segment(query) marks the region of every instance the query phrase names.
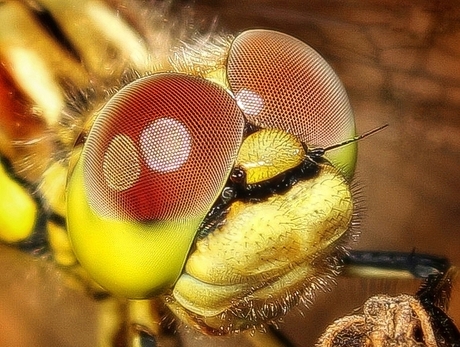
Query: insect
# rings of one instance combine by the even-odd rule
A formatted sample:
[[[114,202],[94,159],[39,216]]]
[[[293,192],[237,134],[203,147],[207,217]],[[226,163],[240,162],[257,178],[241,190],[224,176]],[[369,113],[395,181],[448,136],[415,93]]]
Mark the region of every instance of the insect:
[[[45,117],[40,126],[52,130],[43,141],[22,141],[24,151],[37,144],[53,153],[43,172],[34,173],[35,165],[20,163],[5,164],[4,180],[17,196],[25,188],[10,177],[11,170],[28,183],[38,176],[40,196],[47,206],[45,226],[55,259],[79,277],[81,266],[90,276],[80,278],[95,296],[113,295],[134,300],[161,297],[180,320],[204,333],[216,335],[263,328],[265,323],[275,323],[289,309],[310,298],[317,286],[324,286],[336,273],[343,253],[342,242],[353,233],[355,203],[350,185],[356,159],[356,142],[332,148],[355,137],[355,125],[346,94],[338,78],[319,54],[297,39],[281,33],[267,30],[251,30],[236,36],[201,42],[200,51],[189,47],[173,56],[166,67],[152,68],[142,47],[133,47],[131,74],[113,83],[123,85],[102,98],[95,88],[70,96],[75,100],[84,95],[83,102],[75,102],[57,119],[52,107],[44,103],[40,107]],[[8,232],[4,241],[18,241],[21,247],[39,248],[41,240],[29,239],[29,232],[38,225],[42,202],[30,197],[26,190],[24,206],[39,212],[18,231]],[[125,333],[129,338],[147,346],[158,335],[154,323],[135,321],[135,327]],[[61,240],[65,219],[72,247]],[[72,82],[78,85],[86,77],[77,75]],[[66,202],[60,199],[66,185]],[[44,5],[53,16],[53,5]],[[196,59],[204,52],[211,56],[207,58]],[[22,153],[21,158],[37,159]],[[144,73],[151,68],[155,74]],[[99,79],[109,79],[101,73]]]

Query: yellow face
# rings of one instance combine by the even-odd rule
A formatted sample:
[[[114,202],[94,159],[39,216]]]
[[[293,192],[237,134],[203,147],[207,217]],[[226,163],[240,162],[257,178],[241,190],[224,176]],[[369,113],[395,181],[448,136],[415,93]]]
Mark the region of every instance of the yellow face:
[[[230,207],[224,224],[196,243],[195,248],[187,260],[185,270],[174,287],[173,296],[179,305],[173,305],[174,310],[203,326],[203,330],[211,329],[223,333],[238,329],[252,328],[263,322],[274,320],[304,298],[311,298],[315,286],[324,287],[327,283],[327,278],[334,273],[332,256],[336,250],[339,241],[349,229],[353,214],[352,196],[347,182],[338,170],[329,165],[323,165],[312,178],[299,182],[283,194],[274,194],[260,202],[249,202],[235,201]]]
[[[309,46],[287,35],[272,31],[254,30],[243,33],[221,49],[226,51],[226,64],[207,76],[226,76],[217,84],[202,78],[176,73],[164,73],[141,78],[120,90],[98,114],[69,178],[67,189],[67,224],[72,246],[80,263],[99,284],[115,295],[131,298],[147,298],[163,293],[173,311],[187,322],[205,331],[213,330],[223,332],[248,328],[273,320],[304,299],[336,273],[336,262],[342,240],[351,227],[354,208],[349,183],[354,171],[357,147],[354,143],[330,152],[321,158],[311,157],[311,149],[324,148],[355,136],[354,119],[341,83],[328,64]]]

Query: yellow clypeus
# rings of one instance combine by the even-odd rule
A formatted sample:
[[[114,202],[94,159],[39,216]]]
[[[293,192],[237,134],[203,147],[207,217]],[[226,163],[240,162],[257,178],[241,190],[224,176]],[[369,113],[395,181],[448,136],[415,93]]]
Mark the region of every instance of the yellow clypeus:
[[[228,310],[238,310],[239,301],[243,306],[246,300],[266,300],[270,298],[283,297],[293,288],[300,287],[307,277],[321,273],[321,268],[317,269],[314,260],[329,252],[349,228],[353,214],[353,205],[352,196],[348,183],[338,170],[329,165],[322,165],[318,174],[313,178],[299,182],[284,194],[276,194],[261,202],[251,203],[235,202],[230,208],[224,224],[205,238],[197,242],[195,250],[188,258],[185,271],[175,286],[173,294],[178,303],[193,313],[207,317],[216,315]]]

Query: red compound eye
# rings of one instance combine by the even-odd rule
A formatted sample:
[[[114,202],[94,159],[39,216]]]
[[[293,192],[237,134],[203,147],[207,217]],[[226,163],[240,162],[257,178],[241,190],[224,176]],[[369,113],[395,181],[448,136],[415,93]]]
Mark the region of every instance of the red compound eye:
[[[278,128],[298,136],[302,142],[320,147],[326,147],[353,137],[355,128],[353,114],[345,91],[338,77],[324,59],[308,45],[286,34],[267,30],[250,30],[242,33],[233,41],[228,58],[227,67],[228,80],[237,101],[249,122],[265,128]]]
[[[109,101],[95,121],[84,148],[84,180],[90,207],[101,216],[139,221],[160,220],[174,220],[205,215],[218,196],[227,178],[242,140],[244,122],[242,114],[234,101],[227,92],[218,86],[205,80],[178,74],[160,74],[140,79],[122,89]]]

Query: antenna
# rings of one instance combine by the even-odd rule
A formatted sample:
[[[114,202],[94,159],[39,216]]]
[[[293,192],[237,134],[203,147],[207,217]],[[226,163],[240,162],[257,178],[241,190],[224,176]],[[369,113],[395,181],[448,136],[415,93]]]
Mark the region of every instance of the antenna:
[[[366,132],[360,135],[357,135],[349,139],[339,143],[332,145],[328,147],[320,148],[313,148],[310,152],[310,157],[319,157],[323,155],[327,151],[338,148],[357,141],[376,133],[380,131],[389,126],[389,124],[385,124],[376,128]]]
[[[350,139],[344,141],[340,143],[332,145],[328,147],[323,148],[324,152],[334,149],[357,141],[369,136],[382,130],[387,127],[388,127],[389,124],[385,124],[381,126],[366,132],[360,135],[358,135]]]

